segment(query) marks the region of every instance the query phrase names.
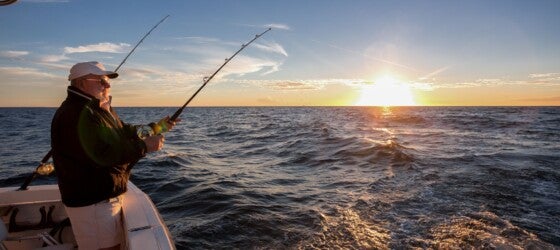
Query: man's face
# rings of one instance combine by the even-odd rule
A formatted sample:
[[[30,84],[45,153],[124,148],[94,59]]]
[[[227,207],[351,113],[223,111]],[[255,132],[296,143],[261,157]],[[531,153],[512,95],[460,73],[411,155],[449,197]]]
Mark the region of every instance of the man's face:
[[[110,84],[108,76],[87,75],[82,79],[81,90],[88,94],[93,96],[102,101],[107,100],[110,95],[110,89],[111,85]]]

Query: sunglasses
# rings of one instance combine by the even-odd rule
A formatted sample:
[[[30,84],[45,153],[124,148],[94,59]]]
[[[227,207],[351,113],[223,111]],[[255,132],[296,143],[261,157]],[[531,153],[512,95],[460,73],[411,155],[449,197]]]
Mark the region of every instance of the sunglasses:
[[[86,78],[83,80],[93,81],[101,83],[103,85],[111,84],[110,83],[108,78],[100,78],[102,79],[96,78]]]

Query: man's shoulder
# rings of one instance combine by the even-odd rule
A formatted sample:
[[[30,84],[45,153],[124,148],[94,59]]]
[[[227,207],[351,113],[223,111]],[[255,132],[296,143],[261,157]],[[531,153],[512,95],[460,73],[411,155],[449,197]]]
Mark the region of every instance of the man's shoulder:
[[[83,109],[85,105],[82,104],[71,100],[70,99],[66,99],[60,106],[56,111],[54,116],[53,119],[54,120],[60,119],[65,120],[71,117],[78,117]]]

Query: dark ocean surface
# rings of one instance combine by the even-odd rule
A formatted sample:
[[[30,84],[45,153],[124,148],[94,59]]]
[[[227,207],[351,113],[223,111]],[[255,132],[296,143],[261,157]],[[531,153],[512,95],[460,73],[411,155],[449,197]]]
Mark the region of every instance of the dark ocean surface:
[[[166,222],[179,249],[237,248],[242,249],[473,249],[560,249],[560,107],[403,107],[399,108],[333,107],[279,108],[187,108],[182,116],[183,121],[167,135],[164,149],[140,161],[133,171],[132,181],[152,198]],[[2,187],[20,185],[49,149],[50,141],[49,128],[55,108],[0,108],[0,182]],[[176,108],[116,108],[122,119],[131,123],[149,123],[174,112]],[[56,183],[55,177],[42,177],[33,184]]]

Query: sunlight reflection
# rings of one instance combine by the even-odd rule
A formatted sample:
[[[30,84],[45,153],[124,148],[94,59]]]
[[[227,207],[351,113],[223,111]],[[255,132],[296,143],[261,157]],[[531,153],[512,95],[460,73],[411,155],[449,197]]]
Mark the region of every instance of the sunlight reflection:
[[[384,249],[388,249],[391,237],[389,231],[373,223],[369,222],[367,218],[361,218],[365,216],[352,209],[336,209],[337,211],[332,215],[321,214],[322,220],[322,231],[305,244],[302,248],[327,249]]]

